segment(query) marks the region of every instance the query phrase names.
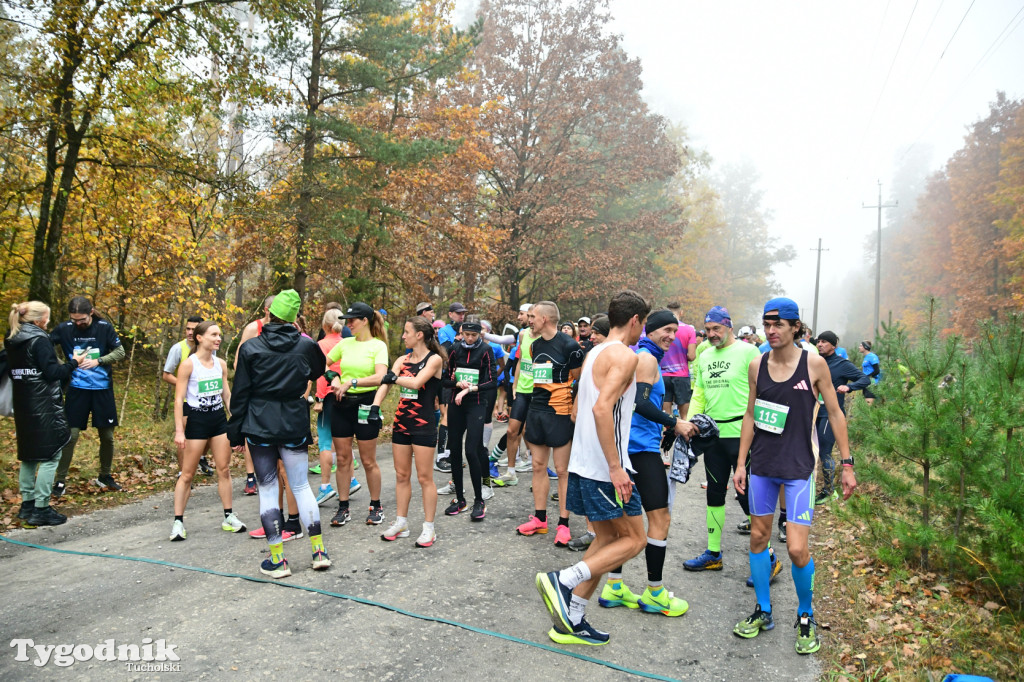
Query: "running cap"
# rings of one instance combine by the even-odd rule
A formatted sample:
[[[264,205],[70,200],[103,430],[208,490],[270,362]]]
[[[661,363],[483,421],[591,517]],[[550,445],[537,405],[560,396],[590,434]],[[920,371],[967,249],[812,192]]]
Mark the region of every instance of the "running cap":
[[[577,324],[581,323],[585,323],[589,325],[591,324],[591,318],[586,316],[583,316],[578,319]]]
[[[290,323],[294,322],[301,306],[301,299],[298,293],[293,289],[288,289],[282,291],[275,296],[268,312],[273,316]]]
[[[463,313],[469,311],[463,304],[458,302],[453,302],[449,307],[449,313]]]
[[[528,312],[532,308],[532,304],[528,303],[524,303],[520,306],[519,311],[522,312]]]
[[[382,316],[383,317],[387,317],[388,313],[387,313],[386,309],[382,308],[378,311]]]
[[[766,319],[769,318],[787,320],[799,320],[800,317],[798,305],[791,299],[783,297],[778,297],[770,300],[764,305],[763,312]],[[777,315],[768,315],[769,311],[778,310]]]
[[[648,335],[654,331],[670,324],[678,324],[678,321],[673,313],[667,309],[662,309],[649,314],[646,320],[645,331]]]
[[[432,304],[429,302],[421,302],[416,305],[415,311],[417,315],[419,315],[426,311],[429,311],[433,310]]]
[[[838,336],[834,332],[830,331],[824,331],[819,334],[818,337],[819,340],[824,341],[834,346],[838,347],[839,341]]]
[[[350,305],[346,311],[341,317],[343,319],[350,319],[361,318],[372,319],[376,311],[366,303],[362,302],[357,302]]]
[[[732,329],[732,321],[728,310],[722,306],[714,306],[709,310],[704,319],[705,323],[709,322],[714,323],[721,324]]]
[[[738,331],[737,336],[741,338],[746,336],[755,334],[753,327],[749,326],[744,326]]]

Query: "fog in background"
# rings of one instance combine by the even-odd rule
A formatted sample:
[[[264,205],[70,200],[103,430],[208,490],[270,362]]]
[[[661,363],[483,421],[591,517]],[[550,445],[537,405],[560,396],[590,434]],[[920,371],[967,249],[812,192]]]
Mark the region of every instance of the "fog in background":
[[[694,145],[708,150],[717,168],[729,163],[751,163],[760,174],[764,206],[773,217],[770,229],[780,242],[793,245],[798,257],[776,277],[811,319],[817,238],[824,239],[818,329],[847,330],[848,317],[873,308],[875,211],[861,206],[877,204],[879,179],[883,184],[883,203],[899,200],[899,208],[883,213],[883,222],[914,211],[913,187],[923,187],[925,174],[940,167],[962,143],[967,125],[985,116],[999,89],[1012,98],[1024,97],[1024,7],[1018,2],[957,0],[867,0],[855,3],[658,0],[610,0],[614,29],[622,34],[625,50],[642,61],[646,97],[654,111],[687,127]],[[456,18],[463,26],[473,20],[478,0],[456,0]],[[891,194],[895,182],[901,189],[899,197]]]

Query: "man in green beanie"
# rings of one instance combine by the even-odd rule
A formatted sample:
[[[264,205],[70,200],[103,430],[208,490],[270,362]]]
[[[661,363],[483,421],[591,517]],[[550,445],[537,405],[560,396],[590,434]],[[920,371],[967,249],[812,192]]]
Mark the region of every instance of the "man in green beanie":
[[[301,299],[298,293],[293,289],[288,289],[280,292],[275,296],[270,306],[269,311],[270,315],[284,322],[293,323],[297,317],[301,304]]]

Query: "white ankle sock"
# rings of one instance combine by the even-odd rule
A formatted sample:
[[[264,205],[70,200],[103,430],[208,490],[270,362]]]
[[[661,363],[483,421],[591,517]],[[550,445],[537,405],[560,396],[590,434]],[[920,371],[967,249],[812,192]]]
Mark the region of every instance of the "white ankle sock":
[[[581,561],[574,565],[560,571],[558,576],[559,582],[567,588],[571,590],[583,582],[591,578],[591,573],[589,568],[585,562]]]
[[[588,601],[574,594],[573,593],[569,606],[569,619],[571,624],[575,626],[579,625],[585,614],[585,611]]]

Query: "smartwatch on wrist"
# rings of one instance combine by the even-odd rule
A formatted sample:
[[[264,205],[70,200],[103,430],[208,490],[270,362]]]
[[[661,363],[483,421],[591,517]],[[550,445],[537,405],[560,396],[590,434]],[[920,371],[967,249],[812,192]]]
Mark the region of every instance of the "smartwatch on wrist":
[[[848,458],[842,459],[840,461],[840,465],[852,467],[854,466],[854,459],[852,455]]]
[[[353,378],[350,383],[351,387],[357,387],[358,385],[358,380],[357,378]]]

